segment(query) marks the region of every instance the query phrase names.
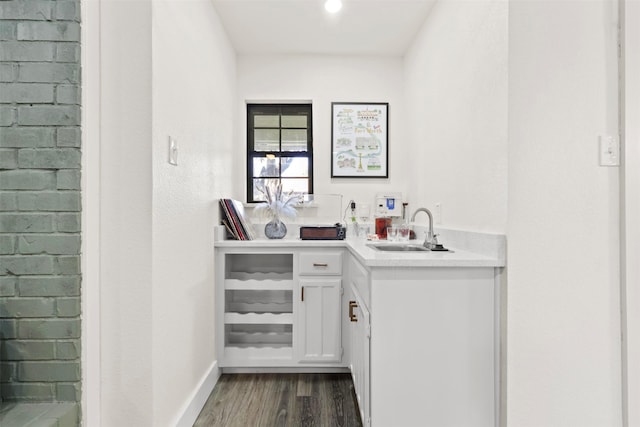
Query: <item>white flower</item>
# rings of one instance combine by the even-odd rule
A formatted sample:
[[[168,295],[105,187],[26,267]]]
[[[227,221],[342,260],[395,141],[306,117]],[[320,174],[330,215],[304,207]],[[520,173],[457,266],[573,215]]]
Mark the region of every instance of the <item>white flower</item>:
[[[269,180],[265,183],[258,184],[256,188],[265,196],[265,201],[257,206],[254,211],[258,216],[269,217],[274,219],[287,218],[292,219],[296,217],[297,212],[295,206],[299,201],[299,195],[291,191],[284,193],[282,189],[282,183],[277,180]]]

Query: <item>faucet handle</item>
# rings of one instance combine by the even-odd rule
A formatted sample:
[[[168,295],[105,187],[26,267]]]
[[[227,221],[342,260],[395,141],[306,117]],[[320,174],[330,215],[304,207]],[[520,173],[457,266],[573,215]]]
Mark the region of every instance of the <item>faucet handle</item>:
[[[434,234],[432,237],[432,242],[430,243],[437,244],[438,242],[437,236],[440,234]]]

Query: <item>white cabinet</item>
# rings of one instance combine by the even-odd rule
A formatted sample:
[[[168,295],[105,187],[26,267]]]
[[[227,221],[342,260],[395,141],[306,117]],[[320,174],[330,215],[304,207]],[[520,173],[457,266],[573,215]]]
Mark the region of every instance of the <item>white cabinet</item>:
[[[299,296],[297,315],[297,339],[298,361],[303,362],[340,362],[342,355],[341,318],[342,272],[342,251],[327,250],[309,252],[301,251],[299,255]]]
[[[223,368],[290,368],[333,367],[344,368],[341,326],[342,270],[343,250],[309,250],[290,248],[244,248],[216,249],[216,344],[219,366]]]
[[[350,298],[348,302],[348,313],[350,324],[350,346],[351,354],[349,366],[353,381],[361,419],[365,427],[370,425],[370,318],[368,310],[356,287],[352,284],[350,291]]]
[[[365,268],[353,255],[348,262],[348,302],[345,306],[352,318],[348,329],[350,353],[349,364],[362,421],[365,427],[410,426],[441,427],[495,427],[497,408],[496,359],[494,333],[495,320],[494,291],[497,272],[492,268]]]
[[[446,427],[494,427],[497,423],[497,401],[494,294],[496,274],[493,268],[441,268],[369,269],[369,302],[364,301],[370,312],[369,395],[370,427],[405,426]],[[358,372],[356,353],[352,357],[355,371]],[[356,333],[357,339],[362,342],[367,340]],[[365,411],[364,426],[368,427]],[[367,410],[366,396],[363,410]]]

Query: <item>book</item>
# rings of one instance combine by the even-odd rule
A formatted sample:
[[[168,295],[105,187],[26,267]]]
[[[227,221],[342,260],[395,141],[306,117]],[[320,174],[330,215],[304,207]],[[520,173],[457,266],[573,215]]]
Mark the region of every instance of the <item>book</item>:
[[[231,200],[232,207],[234,208],[237,215],[240,221],[242,227],[245,233],[249,238],[248,240],[253,240],[257,238],[253,225],[245,214],[244,207],[240,201],[236,200]]]
[[[225,199],[224,201],[228,211],[230,214],[230,218],[233,225],[239,236],[240,236],[240,240],[249,240],[244,229],[241,224],[239,217],[233,206],[231,199]]]
[[[229,199],[220,199],[221,215],[221,222],[227,229],[230,236],[237,240],[254,240],[256,237],[253,227],[244,214],[244,208],[240,201]]]
[[[221,223],[226,226],[229,232],[229,236],[237,240],[241,240],[241,237],[232,219],[231,213],[229,211],[224,199],[220,199]]]
[[[230,205],[228,202],[228,199],[221,199],[220,202],[222,209],[224,219],[223,224],[225,220],[232,232],[233,237],[237,240],[246,240],[246,239],[240,228],[239,224],[239,220],[235,217],[231,210]]]
[[[228,235],[232,236],[235,240],[240,240],[239,236],[231,226],[226,218],[224,219],[221,220],[221,221],[227,230],[228,231]]]

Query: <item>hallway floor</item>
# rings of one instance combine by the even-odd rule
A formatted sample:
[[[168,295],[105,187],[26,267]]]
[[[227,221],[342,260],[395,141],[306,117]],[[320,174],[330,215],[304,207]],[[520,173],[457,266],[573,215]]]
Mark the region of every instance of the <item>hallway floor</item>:
[[[276,426],[335,427],[362,427],[350,374],[224,374],[220,378],[193,427],[245,427],[249,426],[272,427]]]

